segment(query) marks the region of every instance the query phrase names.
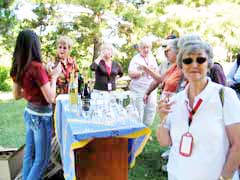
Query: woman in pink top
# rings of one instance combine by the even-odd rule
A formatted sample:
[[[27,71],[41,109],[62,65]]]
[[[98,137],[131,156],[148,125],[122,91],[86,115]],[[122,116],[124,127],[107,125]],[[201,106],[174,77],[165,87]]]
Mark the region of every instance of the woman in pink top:
[[[92,63],[90,67],[92,71],[95,71],[95,80],[94,89],[96,90],[107,91],[111,91],[116,90],[116,80],[117,78],[122,76],[123,75],[123,71],[121,66],[118,62],[114,61],[113,60],[112,55],[113,57],[113,49],[112,45],[108,44],[104,44],[101,50],[101,53],[99,57]]]

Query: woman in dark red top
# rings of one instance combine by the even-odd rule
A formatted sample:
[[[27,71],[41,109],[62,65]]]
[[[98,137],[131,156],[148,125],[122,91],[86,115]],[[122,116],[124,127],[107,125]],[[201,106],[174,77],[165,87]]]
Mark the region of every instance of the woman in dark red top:
[[[25,30],[20,32],[17,38],[15,49],[13,55],[13,61],[10,74],[13,80],[13,94],[16,100],[24,97],[28,102],[24,112],[24,117],[26,129],[26,140],[23,164],[23,180],[40,180],[48,164],[51,150],[51,134],[52,108],[51,104],[55,102],[56,90],[56,82],[61,70],[60,65],[53,69],[50,80],[48,75],[42,63],[41,57],[40,44],[38,37],[32,30]]]
[[[90,65],[91,70],[95,71],[95,80],[94,89],[99,90],[107,91],[111,91],[116,89],[116,77],[119,76],[121,77],[123,74],[122,68],[120,64],[112,60],[113,51],[112,46],[108,45],[104,45],[101,51],[101,52],[100,56]]]

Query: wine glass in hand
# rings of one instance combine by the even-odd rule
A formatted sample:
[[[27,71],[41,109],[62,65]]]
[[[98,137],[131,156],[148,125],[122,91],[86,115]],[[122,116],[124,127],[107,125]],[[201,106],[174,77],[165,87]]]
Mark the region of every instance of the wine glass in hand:
[[[157,112],[158,110],[161,119],[165,119],[166,117],[169,113],[170,111],[171,113],[171,108],[174,103],[174,101],[172,101],[172,98],[175,93],[166,91],[164,91],[161,93],[160,100],[158,103]]]
[[[176,93],[168,91],[163,91],[160,96],[160,100],[162,100],[166,102],[167,103],[169,103],[171,99],[174,95]]]

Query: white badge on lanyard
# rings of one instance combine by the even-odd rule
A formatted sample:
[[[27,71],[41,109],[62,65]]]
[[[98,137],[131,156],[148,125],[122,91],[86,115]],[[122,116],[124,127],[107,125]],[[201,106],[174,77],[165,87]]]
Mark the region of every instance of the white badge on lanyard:
[[[109,82],[108,85],[108,91],[111,91],[112,89],[112,83]]]
[[[181,138],[179,150],[179,153],[183,156],[187,157],[191,156],[193,145],[193,137],[191,133],[187,132],[188,133],[184,133]]]

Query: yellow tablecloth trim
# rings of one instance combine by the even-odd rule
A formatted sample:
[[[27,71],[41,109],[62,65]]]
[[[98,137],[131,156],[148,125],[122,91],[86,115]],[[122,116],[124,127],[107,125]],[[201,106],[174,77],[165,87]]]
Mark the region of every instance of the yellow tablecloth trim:
[[[151,130],[149,128],[145,128],[137,132],[135,132],[121,137],[128,138],[135,138],[145,135],[144,141],[143,141],[135,154],[134,158],[133,159],[133,160],[130,165],[130,168],[134,167],[135,163],[135,158],[142,152],[144,147],[148,140],[151,134]]]
[[[94,139],[92,138],[88,139],[82,140],[81,141],[72,143],[71,145],[71,149],[73,150],[84,147],[86,145]]]
[[[151,131],[149,128],[145,128],[143,129],[139,130],[141,131],[133,132],[133,133],[121,136],[118,136],[118,138],[123,138],[121,137],[126,138],[136,138],[144,135],[148,136],[149,135],[150,137]]]
[[[141,146],[136,153],[136,156],[135,157],[141,153],[143,149],[143,148],[147,141],[151,133],[151,130],[149,128],[145,128],[141,130],[133,133],[121,136],[117,136],[116,138],[136,138],[144,135],[146,136]],[[92,138],[88,139],[82,140],[81,141],[72,143],[71,145],[71,149],[76,149],[84,147],[86,145],[94,139]]]

